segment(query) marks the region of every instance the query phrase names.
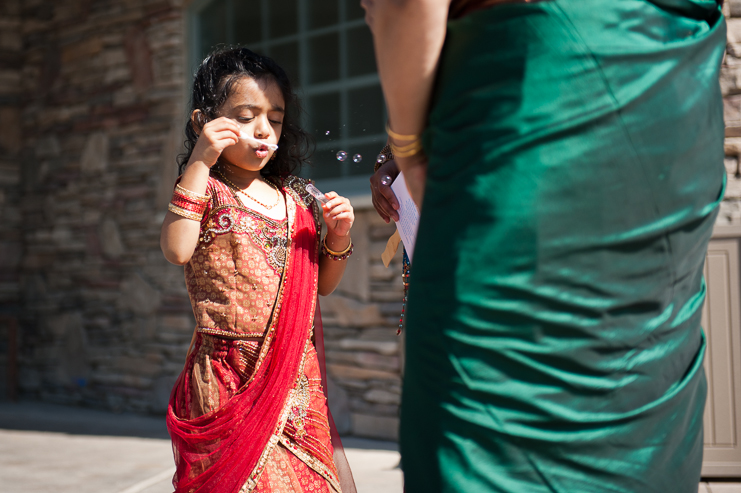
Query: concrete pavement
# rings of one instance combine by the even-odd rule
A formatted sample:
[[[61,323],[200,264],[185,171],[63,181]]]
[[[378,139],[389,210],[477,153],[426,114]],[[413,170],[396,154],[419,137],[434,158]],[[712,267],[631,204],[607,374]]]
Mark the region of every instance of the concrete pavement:
[[[170,443],[163,417],[157,417],[132,414],[117,414],[105,411],[37,402],[12,403],[0,400],[0,491],[6,493],[172,493],[171,480],[174,468]],[[350,437],[343,440],[359,493],[401,493],[403,489],[396,443]],[[700,482],[698,493],[741,493],[741,482]]]
[[[172,493],[171,480],[174,468],[170,443],[163,418],[130,414],[116,414],[104,411],[36,402],[9,403],[0,401],[0,489],[4,493],[131,493]],[[402,483],[398,452],[394,443],[350,437],[343,440],[359,493],[402,493]]]

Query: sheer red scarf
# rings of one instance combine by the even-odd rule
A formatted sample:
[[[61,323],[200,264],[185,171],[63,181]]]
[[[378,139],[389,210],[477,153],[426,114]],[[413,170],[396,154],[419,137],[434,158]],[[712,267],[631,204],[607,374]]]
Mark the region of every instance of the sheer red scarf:
[[[312,212],[300,206],[295,206],[295,219],[289,229],[291,240],[286,258],[286,266],[271,325],[260,356],[261,360],[251,380],[246,384],[222,407],[195,419],[181,419],[177,416],[188,416],[187,410],[179,409],[182,375],[176,384],[170,399],[167,417],[167,423],[175,451],[176,473],[173,482],[176,493],[233,493],[252,490],[270,452],[275,445],[285,423],[284,409],[291,390],[296,382],[306,343],[310,339],[316,305],[319,237]]]

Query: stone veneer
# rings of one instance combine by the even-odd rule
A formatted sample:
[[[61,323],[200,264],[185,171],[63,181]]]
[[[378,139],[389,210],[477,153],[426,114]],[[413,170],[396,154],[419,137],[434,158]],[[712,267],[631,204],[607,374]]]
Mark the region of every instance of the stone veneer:
[[[5,0],[0,6],[0,315],[15,315],[20,322],[20,391],[49,400],[126,410],[162,413],[183,361],[194,323],[184,286],[182,268],[167,264],[158,247],[159,229],[176,173],[174,157],[180,149],[187,75],[185,71],[185,21],[183,0],[69,0],[62,2],[31,0]],[[395,335],[402,298],[400,255],[388,270],[381,265],[380,254],[394,227],[384,224],[370,208],[358,207],[354,237],[356,252],[338,292],[322,301],[330,384],[330,403],[340,430],[363,436],[396,439],[400,396],[402,339]],[[741,0],[731,0],[724,7],[729,18],[728,50],[721,79],[725,102],[727,167],[729,184],[719,223],[741,222]],[[0,318],[0,341],[5,342],[5,323]],[[0,357],[8,350],[0,343]]]
[[[0,4],[0,219],[0,316],[17,315],[21,299],[20,292],[20,268],[23,248],[20,205],[21,193],[20,167],[22,147],[21,119],[22,99],[21,69],[23,64],[23,49],[20,3],[8,0]],[[0,395],[6,394],[8,378],[6,370],[8,365],[7,358],[8,326],[6,320],[0,319]]]
[[[721,87],[724,98],[724,117],[726,125],[725,153],[726,157],[725,161],[728,180],[727,189],[718,220],[718,224],[736,224],[741,223],[741,170],[739,166],[739,158],[741,154],[741,0],[725,1],[724,10],[728,18],[727,23],[728,32],[726,53],[721,73]]]

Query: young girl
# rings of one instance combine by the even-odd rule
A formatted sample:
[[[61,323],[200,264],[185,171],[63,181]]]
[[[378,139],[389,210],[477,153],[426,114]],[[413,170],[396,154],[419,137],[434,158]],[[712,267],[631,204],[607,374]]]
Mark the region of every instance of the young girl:
[[[173,482],[176,492],[240,493],[251,492],[354,492],[352,479],[343,456],[337,462],[339,442],[326,403],[321,326],[316,294],[329,295],[341,280],[352,245],[349,232],[355,218],[349,201],[333,192],[325,194],[330,201],[320,208],[306,189],[307,181],[292,174],[307,160],[308,137],[297,125],[298,105],[286,74],[274,61],[243,48],[217,50],[203,61],[194,79],[191,116],[186,126],[187,152],[181,162],[181,173],[162,228],[161,247],[168,261],[185,267],[185,277],[197,325],[185,366],[172,393],[167,417],[177,468]],[[322,239],[320,218],[323,212],[328,232]],[[340,480],[337,463],[348,473]]]

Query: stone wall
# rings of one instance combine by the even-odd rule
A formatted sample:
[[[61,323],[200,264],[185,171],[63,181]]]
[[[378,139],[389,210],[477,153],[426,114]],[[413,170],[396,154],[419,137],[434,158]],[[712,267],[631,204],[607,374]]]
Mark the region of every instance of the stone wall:
[[[728,181],[725,199],[722,203],[718,224],[736,224],[741,223],[741,168],[739,168],[739,158],[741,154],[741,0],[732,0],[725,3],[724,8],[727,18],[728,40],[726,53],[721,72],[721,87],[724,98],[724,117],[726,125],[725,153],[726,157],[725,161]]]
[[[194,327],[183,284],[182,269],[166,263],[159,250],[159,229],[176,171],[173,159],[180,145],[184,80],[184,18],[180,0],[162,1],[134,0],[104,1],[74,0],[62,2],[22,0],[22,66],[23,110],[16,127],[22,131],[21,159],[23,188],[21,202],[23,254],[21,269],[21,391],[48,399],[143,411],[163,410],[176,374],[180,369]]]
[[[17,316],[20,299],[20,270],[22,250],[20,202],[21,198],[20,178],[21,166],[21,110],[22,104],[21,79],[22,57],[21,7],[20,0],[6,0],[0,4],[0,219],[0,300],[0,316]],[[9,325],[7,319],[0,319],[0,394],[4,395],[8,390],[8,348]]]
[[[319,300],[324,324],[330,405],[339,431],[362,436],[396,439],[398,435],[398,417],[401,392],[402,349],[403,337],[396,336],[403,296],[401,252],[398,252],[387,269],[381,262],[381,254],[395,229],[393,224],[386,225],[373,209],[356,210],[356,223],[353,229],[354,253],[343,281],[333,295]]]

